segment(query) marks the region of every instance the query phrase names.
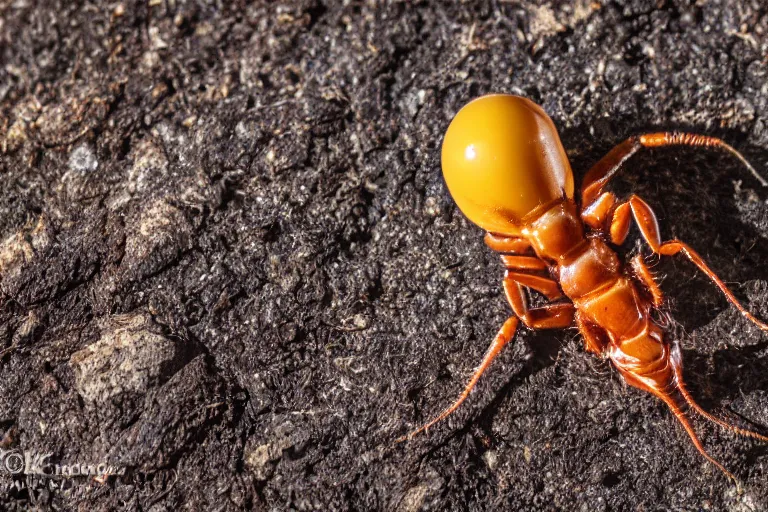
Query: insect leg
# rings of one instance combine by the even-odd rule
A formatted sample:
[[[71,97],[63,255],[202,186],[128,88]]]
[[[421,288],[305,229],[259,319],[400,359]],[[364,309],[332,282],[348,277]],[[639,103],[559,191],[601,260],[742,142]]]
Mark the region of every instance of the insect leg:
[[[658,308],[663,304],[663,294],[653,276],[643,260],[642,255],[638,254],[632,258],[631,263],[632,268],[639,279],[645,286],[652,296],[654,306]]]
[[[662,243],[660,237],[657,219],[651,207],[638,196],[632,195],[627,203],[644,239],[649,245],[652,251],[660,255],[669,256],[681,253],[685,256],[705,274],[721,291],[729,302],[733,305],[748,319],[764,331],[768,331],[768,325],[758,319],[745,309],[721,279],[711,270],[698,253],[682,241],[675,239]],[[622,204],[616,211],[623,206]]]
[[[613,210],[616,200],[615,194],[609,192],[604,192],[592,202],[583,207],[581,213],[582,220],[590,227],[601,232],[605,232],[607,224]]]
[[[558,285],[554,280],[533,274],[529,274],[520,272],[515,272],[511,270],[507,270],[504,280],[504,284],[506,289],[507,282],[519,284],[537,291],[545,296],[550,300],[560,299],[563,295]]]
[[[511,270],[516,269],[528,271],[529,270],[546,270],[549,266],[546,262],[535,256],[505,255],[500,256],[505,267],[506,268]]]
[[[486,245],[493,250],[497,252],[506,253],[523,254],[531,248],[530,242],[523,238],[513,237],[508,237],[487,232],[484,238]]]
[[[715,147],[727,151],[738,159],[763,186],[768,186],[768,182],[761,176],[757,172],[738,151],[720,139],[713,137],[688,133],[666,132],[659,132],[630,137],[615,147],[589,170],[584,179],[581,190],[582,195],[581,202],[583,217],[601,196],[604,187],[615,175],[621,168],[623,163],[642,148],[652,148],[679,145],[697,147]],[[590,225],[585,215],[585,222]]]
[[[597,326],[585,319],[581,313],[577,312],[575,316],[576,325],[584,339],[586,350],[600,356],[605,356],[605,347],[607,346],[608,342],[605,332]]]
[[[526,326],[532,329],[553,328],[564,328],[572,325],[575,311],[573,304],[569,303],[563,303],[551,304],[535,308],[529,308],[523,286],[537,291],[551,300],[562,298],[562,293],[556,281],[550,278],[527,272],[544,270],[549,267],[546,262],[534,256],[502,255],[502,261],[506,269],[503,285],[507,299],[514,312]]]
[[[513,316],[506,320],[492,342],[483,359],[480,365],[473,374],[465,388],[457,400],[432,420],[416,430],[398,439],[396,442],[400,442],[410,438],[428,429],[435,424],[447,417],[457,409],[468,396],[478,381],[480,377],[487,369],[506,344],[510,342],[514,336],[518,325],[518,318]]]
[[[516,316],[528,327],[532,329],[545,329],[566,328],[573,324],[575,309],[574,305],[570,302],[551,304],[540,307],[529,309],[523,286],[529,286],[540,291],[536,286],[529,285],[531,278],[539,279],[542,283],[550,281],[559,294],[556,283],[541,277],[525,274],[512,273],[508,271],[505,276],[503,284],[507,299]],[[541,291],[546,295],[545,291]]]

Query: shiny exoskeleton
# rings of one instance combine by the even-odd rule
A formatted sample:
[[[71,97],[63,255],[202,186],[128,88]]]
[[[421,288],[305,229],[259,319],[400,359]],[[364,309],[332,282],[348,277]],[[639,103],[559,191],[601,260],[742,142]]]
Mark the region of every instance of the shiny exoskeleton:
[[[648,392],[664,401],[682,424],[700,453],[732,479],[732,474],[706,453],[682,407],[686,403],[702,416],[733,432],[767,441],[768,437],[732,425],[703,410],[692,398],[684,385],[680,349],[665,339],[663,328],[654,321],[651,312],[663,304],[663,295],[639,253],[626,265],[611,246],[624,243],[633,218],[650,250],[659,255],[683,254],[713,281],[737,309],[764,331],[768,326],[750,314],[692,248],[678,240],[662,242],[655,214],[647,203],[635,194],[623,201],[603,189],[627,159],[641,149],[674,145],[707,146],[723,149],[737,157],[764,185],[768,185],[735,149],[717,138],[683,133],[656,133],[632,137],[614,148],[588,172],[583,183],[579,205],[574,198],[574,182],[570,165],[554,124],[540,106],[525,98],[509,95],[488,95],[470,102],[455,117],[447,130],[442,149],[442,167],[446,183],[458,206],[470,220],[488,232],[485,238],[488,247],[500,253],[505,272],[503,283],[505,294],[514,314],[503,325],[484,358],[459,398],[436,418],[413,433],[421,432],[455,411],[499,352],[513,338],[519,322],[532,329],[563,328],[576,324],[584,338],[586,350],[609,359],[628,384]],[[540,307],[528,308],[526,289],[535,289],[553,302]]]

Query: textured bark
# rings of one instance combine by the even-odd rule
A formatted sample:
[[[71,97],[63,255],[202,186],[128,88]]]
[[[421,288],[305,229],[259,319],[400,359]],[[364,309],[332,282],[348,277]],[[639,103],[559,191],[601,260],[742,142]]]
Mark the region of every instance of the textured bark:
[[[579,181],[591,164],[626,136],[649,130],[683,129],[722,137],[745,153],[758,170],[768,175],[768,11],[762,1],[748,1],[511,2],[293,2],[261,3],[168,0],[129,2],[0,0],[0,427],[7,432],[3,447],[46,454],[59,464],[102,461],[127,470],[103,486],[80,479],[70,490],[0,492],[2,509],[161,510],[185,507],[190,510],[760,510],[768,508],[768,446],[722,433],[697,419],[707,449],[743,481],[742,494],[698,454],[663,403],[625,386],[607,363],[587,354],[574,330],[518,334],[459,412],[424,436],[396,446],[394,440],[441,410],[458,392],[509,311],[502,294],[500,262],[482,243],[482,233],[457,211],[442,181],[439,165],[440,140],[453,114],[471,98],[490,91],[528,95],[553,116]],[[658,211],[665,239],[676,235],[698,249],[755,313],[768,317],[768,194],[734,158],[714,152],[667,149],[645,153],[631,161],[613,190],[639,193]],[[733,413],[741,424],[768,429],[768,337],[743,319],[688,263],[674,258],[652,267],[664,279],[670,338],[681,339],[690,388],[706,407]]]

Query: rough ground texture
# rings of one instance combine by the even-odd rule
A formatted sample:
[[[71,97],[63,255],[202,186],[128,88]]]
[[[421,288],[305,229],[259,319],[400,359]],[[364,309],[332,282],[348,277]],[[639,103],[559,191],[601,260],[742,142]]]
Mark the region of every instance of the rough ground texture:
[[[457,211],[441,179],[438,156],[442,135],[453,114],[469,99],[489,91],[523,94],[539,102],[555,120],[579,181],[589,166],[623,137],[650,129],[683,129],[721,136],[745,152],[756,168],[768,174],[768,10],[762,1],[512,2],[293,2],[259,3],[169,0],[107,2],[0,0],[0,426],[6,434],[1,447],[46,454],[57,464],[109,462],[127,473],[100,486],[81,478],[67,489],[19,488],[25,477],[3,475],[1,509],[140,510],[764,510],[768,507],[768,447],[696,422],[706,447],[743,482],[741,492],[698,454],[669,411],[658,400],[625,386],[607,363],[585,353],[576,331],[520,332],[461,411],[426,435],[396,446],[394,440],[430,417],[455,396],[509,311],[500,289],[500,262],[482,245],[482,233]],[[679,236],[700,250],[754,312],[768,317],[768,194],[732,156],[671,148],[632,159],[615,189],[640,193],[657,209],[665,237]],[[764,432],[768,426],[768,337],[741,317],[687,262],[674,258],[655,265],[668,297],[669,338],[681,340],[690,387],[705,405]]]

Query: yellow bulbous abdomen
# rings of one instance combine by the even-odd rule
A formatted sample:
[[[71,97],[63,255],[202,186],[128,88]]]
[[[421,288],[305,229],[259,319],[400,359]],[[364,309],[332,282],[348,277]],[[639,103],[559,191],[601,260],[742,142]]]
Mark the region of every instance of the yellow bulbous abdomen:
[[[450,192],[462,212],[473,222],[489,232],[508,235],[518,235],[527,215],[556,200],[573,196],[574,183],[571,168],[554,124],[542,108],[530,100],[517,96],[500,94],[484,96],[472,101],[462,108],[452,121],[444,138],[441,158],[444,177]]]

